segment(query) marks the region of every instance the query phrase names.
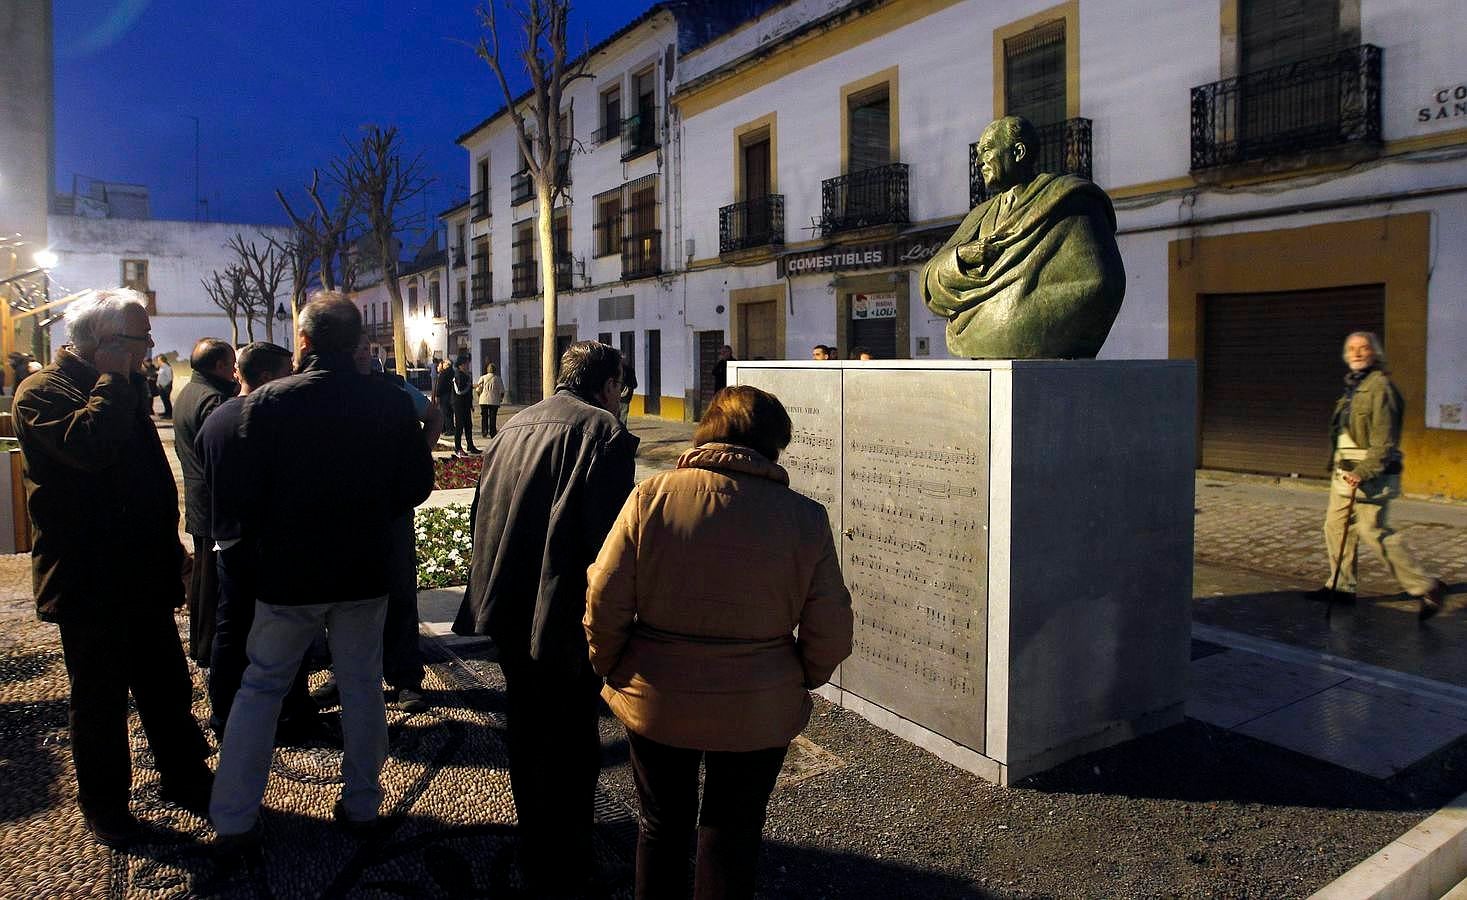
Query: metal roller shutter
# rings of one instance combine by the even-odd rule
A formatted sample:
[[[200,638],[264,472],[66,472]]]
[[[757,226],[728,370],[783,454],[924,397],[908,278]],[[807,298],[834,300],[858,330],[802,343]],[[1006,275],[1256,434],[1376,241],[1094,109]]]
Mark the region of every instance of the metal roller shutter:
[[[1340,356],[1345,336],[1354,331],[1374,331],[1384,339],[1384,289],[1381,284],[1303,292],[1223,295],[1203,297],[1203,357],[1200,365],[1202,467],[1269,474],[1323,477],[1328,458],[1328,422],[1346,370]]]

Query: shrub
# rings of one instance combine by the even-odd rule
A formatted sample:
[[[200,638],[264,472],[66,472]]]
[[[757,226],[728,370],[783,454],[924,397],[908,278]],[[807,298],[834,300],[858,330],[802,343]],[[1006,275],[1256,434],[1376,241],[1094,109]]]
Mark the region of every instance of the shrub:
[[[414,522],[417,565],[418,588],[434,588],[467,584],[472,548],[470,533],[470,506],[463,504],[417,509]]]
[[[435,474],[435,490],[441,490],[477,487],[482,463],[480,457],[473,456],[462,458],[434,458]]]

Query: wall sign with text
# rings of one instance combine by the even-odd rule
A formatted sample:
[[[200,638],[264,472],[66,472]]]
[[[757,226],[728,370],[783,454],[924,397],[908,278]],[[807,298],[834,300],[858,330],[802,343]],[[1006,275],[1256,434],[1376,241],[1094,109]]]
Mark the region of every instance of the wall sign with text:
[[[1427,123],[1452,118],[1467,117],[1467,82],[1451,87],[1439,89],[1432,94],[1430,104],[1417,109],[1416,118],[1419,123]]]
[[[877,319],[895,319],[897,315],[897,295],[893,292],[885,293],[856,293],[852,295],[851,306],[851,317],[856,320]]]

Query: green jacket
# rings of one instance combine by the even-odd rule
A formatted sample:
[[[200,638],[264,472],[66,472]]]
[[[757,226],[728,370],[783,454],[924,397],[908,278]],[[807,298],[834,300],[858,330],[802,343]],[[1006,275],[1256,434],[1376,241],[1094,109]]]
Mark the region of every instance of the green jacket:
[[[1331,449],[1335,447],[1339,432],[1343,408],[1349,403],[1350,413],[1344,426],[1352,441],[1367,454],[1355,464],[1353,471],[1362,481],[1368,481],[1381,475],[1399,473],[1402,456],[1399,445],[1404,404],[1399,392],[1383,371],[1375,369],[1363,379],[1350,401],[1348,393],[1337,401],[1331,421]]]

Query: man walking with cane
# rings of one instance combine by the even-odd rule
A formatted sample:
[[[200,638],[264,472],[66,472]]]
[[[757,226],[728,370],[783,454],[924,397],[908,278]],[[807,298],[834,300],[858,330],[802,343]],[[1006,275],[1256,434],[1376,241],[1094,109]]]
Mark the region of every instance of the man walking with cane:
[[[1343,357],[1350,370],[1345,379],[1345,392],[1337,402],[1332,420],[1332,482],[1324,529],[1331,570],[1326,586],[1309,593],[1310,598],[1327,602],[1353,602],[1357,585],[1356,558],[1361,540],[1377,553],[1398,583],[1419,602],[1418,617],[1425,621],[1441,610],[1446,587],[1440,579],[1426,574],[1405,546],[1402,536],[1388,525],[1389,500],[1399,496],[1403,457],[1399,449],[1403,403],[1399,392],[1386,376],[1384,351],[1376,334],[1356,331],[1345,340]]]

